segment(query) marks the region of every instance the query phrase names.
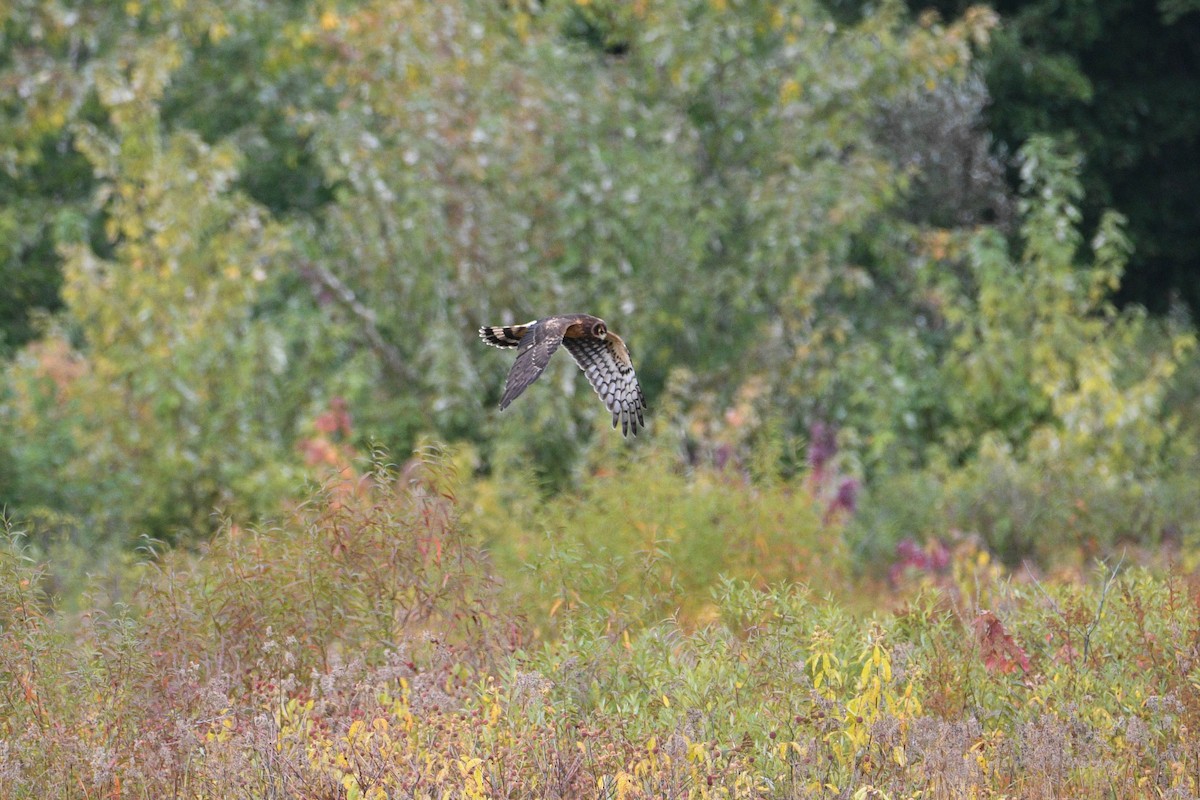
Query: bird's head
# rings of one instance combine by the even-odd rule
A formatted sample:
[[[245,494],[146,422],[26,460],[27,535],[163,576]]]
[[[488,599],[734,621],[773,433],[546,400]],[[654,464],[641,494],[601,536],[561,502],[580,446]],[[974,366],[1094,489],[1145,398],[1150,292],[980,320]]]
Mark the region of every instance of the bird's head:
[[[596,320],[591,326],[590,331],[591,335],[597,339],[606,340],[608,331],[605,323],[600,320]]]

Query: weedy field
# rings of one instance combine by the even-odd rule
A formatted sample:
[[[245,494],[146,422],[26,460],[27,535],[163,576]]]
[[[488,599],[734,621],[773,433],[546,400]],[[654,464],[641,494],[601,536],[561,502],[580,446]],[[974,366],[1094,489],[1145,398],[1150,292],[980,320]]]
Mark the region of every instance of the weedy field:
[[[1192,797],[1200,781],[1200,592],[1193,555],[1157,556],[1128,551],[1121,561],[1005,567],[976,536],[955,533],[899,543],[887,571],[865,569],[855,557],[850,519],[813,477],[755,477],[736,467],[673,468],[659,455],[627,456],[582,478],[579,491],[544,497],[531,480],[469,478],[470,453],[428,450],[399,468],[340,473],[276,523],[248,529],[228,521],[204,548],[141,555],[84,586],[32,552],[13,529],[0,562],[0,784],[4,797],[608,798],[827,797]]]

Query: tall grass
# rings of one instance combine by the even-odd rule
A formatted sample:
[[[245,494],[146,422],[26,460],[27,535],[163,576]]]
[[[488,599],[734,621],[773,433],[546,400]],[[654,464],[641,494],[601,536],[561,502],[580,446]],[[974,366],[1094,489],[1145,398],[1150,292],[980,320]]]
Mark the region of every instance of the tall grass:
[[[137,589],[116,603],[90,588],[79,614],[54,609],[46,568],[11,529],[0,555],[0,795],[7,797],[738,797],[1189,796],[1200,788],[1200,750],[1192,733],[1200,723],[1200,587],[1187,563],[1165,569],[1111,564],[1087,573],[1009,572],[974,536],[907,547],[886,581],[851,569],[842,524],[808,480],[750,479],[740,472],[667,468],[649,453],[583,477],[578,495],[545,498],[521,478],[478,480],[467,475],[464,455],[430,451],[401,468],[341,473],[272,525],[250,529],[227,521],[204,549],[163,554],[132,570]]]

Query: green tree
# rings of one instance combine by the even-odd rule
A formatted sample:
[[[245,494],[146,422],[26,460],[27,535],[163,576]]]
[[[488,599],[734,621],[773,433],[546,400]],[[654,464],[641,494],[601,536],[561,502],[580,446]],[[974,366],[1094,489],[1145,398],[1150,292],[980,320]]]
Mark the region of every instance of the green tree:
[[[1164,312],[1173,296],[1182,298],[1194,309],[1200,309],[1200,214],[1193,199],[1200,176],[1200,114],[1194,99],[1200,92],[1200,68],[1197,64],[1196,44],[1200,29],[1199,7],[1191,0],[1077,0],[1073,2],[1001,0],[992,4],[1005,20],[986,56],[984,69],[992,102],[987,114],[991,132],[1013,152],[1038,133],[1070,137],[1085,157],[1081,177],[1085,191],[1080,207],[1090,225],[1096,223],[1105,209],[1114,208],[1127,217],[1133,253],[1119,297]],[[961,14],[972,4],[964,0],[908,0],[914,12],[932,7],[949,16]]]
[[[90,225],[88,201],[94,183],[85,158],[71,147],[70,121],[90,115],[95,110],[90,101],[90,84],[78,71],[94,51],[109,48],[119,35],[119,16],[103,4],[80,8],[20,0],[0,6],[0,246],[0,357],[8,357],[14,349],[37,336],[35,314],[60,309],[61,272],[55,242],[86,238]]]
[[[991,21],[983,14],[949,27],[910,28],[895,4],[844,30],[812,2],[557,5],[537,14],[518,9],[499,16],[489,4],[467,2],[433,7],[419,3],[373,3],[315,19],[297,38],[318,48],[325,78],[342,102],[312,118],[314,147],[338,194],[308,231],[310,257],[368,306],[405,368],[378,382],[393,398],[356,403],[380,419],[474,436],[502,385],[505,361],[472,357],[474,326],[581,307],[605,316],[629,338],[650,397],[659,397],[673,365],[687,364],[728,398],[750,368],[743,358],[747,348],[771,331],[782,299],[795,284],[820,287],[846,279],[845,263],[859,239],[885,235],[904,177],[871,137],[879,100],[964,75],[972,37],[984,34]],[[540,463],[561,476],[594,408],[550,390],[510,412],[519,421],[488,431],[531,441],[523,432],[533,425]],[[544,380],[574,389],[574,375],[565,363]],[[343,303],[345,319],[366,319]]]
[[[236,189],[240,154],[227,143],[209,147],[192,132],[163,133],[157,110],[165,86],[180,61],[179,46],[165,37],[146,39],[119,61],[96,71],[95,91],[108,116],[105,126],[77,125],[76,146],[86,155],[98,179],[97,200],[105,218],[106,257],[85,241],[61,246],[65,255],[63,293],[72,334],[81,342],[83,367],[55,385],[38,379],[39,363],[16,362],[9,377],[17,387],[16,428],[27,433],[22,451],[46,447],[65,432],[70,443],[50,474],[32,474],[40,482],[64,486],[64,509],[78,516],[92,536],[175,535],[178,530],[203,530],[215,508],[262,509],[278,498],[290,480],[286,465],[299,411],[311,394],[288,380],[292,364],[280,321],[257,314],[264,287],[277,276],[287,250],[285,236],[265,211]]]
[[[104,249],[103,222],[90,201],[96,184],[90,163],[74,145],[74,124],[79,121],[103,127],[108,121],[96,98],[95,75],[146,36],[169,35],[178,43],[180,63],[165,88],[158,112],[165,128],[196,131],[210,144],[231,136],[248,157],[238,179],[251,195],[274,211],[309,210],[328,200],[329,192],[302,135],[285,114],[291,98],[321,83],[293,60],[273,58],[271,44],[292,17],[305,14],[307,5],[253,2],[184,4],[151,2],[57,3],[15,0],[0,7],[0,138],[0,348],[1,357],[38,335],[37,316],[61,309],[62,262],[57,246],[90,239],[93,247]]]

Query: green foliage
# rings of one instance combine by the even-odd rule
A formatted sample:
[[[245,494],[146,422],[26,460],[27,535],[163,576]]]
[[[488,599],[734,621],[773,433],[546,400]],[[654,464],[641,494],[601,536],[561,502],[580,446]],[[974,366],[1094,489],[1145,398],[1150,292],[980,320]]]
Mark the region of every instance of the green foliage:
[[[863,275],[848,263],[856,251],[893,240],[889,215],[903,176],[873,139],[879,102],[964,76],[971,46],[995,21],[982,14],[946,27],[913,28],[892,4],[843,31],[812,2],[787,3],[557,6],[543,12],[472,2],[366,4],[345,8],[132,4],[95,11],[95,17],[56,16],[47,57],[61,71],[84,70],[83,95],[51,99],[53,124],[30,117],[21,143],[49,124],[64,147],[84,156],[95,190],[61,218],[53,239],[31,232],[62,265],[65,311],[53,336],[66,335],[87,367],[49,419],[28,416],[52,402],[16,371],[9,381],[23,388],[2,423],[20,436],[5,496],[18,508],[36,509],[47,481],[69,487],[67,510],[102,537],[201,535],[213,507],[262,514],[293,484],[294,453],[307,410],[334,396],[346,398],[361,432],[407,450],[425,431],[481,442],[487,462],[531,461],[547,483],[565,485],[593,428],[594,404],[572,396],[579,383],[565,363],[545,377],[541,397],[514,408],[512,422],[493,423],[481,385],[500,387],[507,363],[471,350],[475,324],[582,307],[622,322],[650,397],[660,394],[672,365],[686,362],[720,407],[760,372],[744,354],[781,334],[769,320],[786,312],[797,291],[812,299],[861,285]],[[777,415],[795,433],[819,408],[802,388],[806,374],[784,371]],[[83,68],[69,59],[77,25],[94,26],[98,37]],[[40,23],[32,9],[13,16],[14,29],[34,37]],[[596,30],[607,56],[580,43],[579,21]],[[835,312],[829,324],[844,336],[854,321]]]
[[[503,419],[488,412],[509,362],[476,348],[474,325],[578,307],[601,313],[627,335],[653,407],[651,434],[692,461],[772,461],[760,440],[799,438],[817,422],[838,429],[838,474],[866,481],[869,501],[851,552],[880,559],[904,536],[953,524],[982,534],[1005,558],[1049,557],[1060,538],[1104,546],[1193,528],[1190,503],[1166,513],[1154,504],[1179,495],[1175,474],[1193,464],[1186,392],[1173,376],[1192,350],[1186,323],[1158,324],[1108,305],[1131,248],[1118,215],[1087,218],[1084,169],[1076,150],[1034,137],[1020,154],[1021,200],[996,194],[997,163],[972,171],[987,145],[971,131],[984,99],[969,71],[973,49],[987,46],[998,20],[980,8],[951,23],[906,20],[895,3],[839,24],[813,2],[576,4],[498,9],[487,3],[370,3],[344,8],[148,4],[94,9],[84,16],[20,5],[9,13],[6,42],[40,55],[40,68],[14,57],[4,68],[37,101],[5,110],[11,187],[47,192],[55,207],[10,203],[3,218],[20,243],[9,263],[53,287],[61,264],[62,313],[40,319],[40,340],[9,361],[1,417],[0,499],[47,534],[81,541],[202,540],[216,508],[251,519],[276,510],[312,468],[375,438],[405,450],[428,432],[474,443],[485,470],[519,470],[553,491],[572,486],[597,457],[595,403],[565,358]],[[1050,485],[1056,526],[1079,501],[1108,508],[1087,531],[1040,533],[1041,502],[1009,502]],[[320,412],[343,399],[350,415],[321,454]],[[896,487],[929,486],[929,514],[905,506]],[[41,83],[44,70],[85,74],[79,90]],[[697,545],[670,558],[720,563],[719,548]],[[70,60],[85,30],[93,31],[85,68]],[[994,497],[977,478],[1009,475]],[[754,473],[797,469],[791,455]],[[545,523],[499,504],[531,530]],[[977,224],[988,207],[1000,209],[997,226]],[[646,462],[677,469],[661,451]]]
[[[154,110],[130,86],[162,85],[170,68],[173,48],[164,42],[133,56],[129,75],[111,74],[98,78],[99,98],[109,107],[115,138],[95,128],[80,128],[79,144],[104,182],[105,233],[113,245],[111,258],[100,257],[84,242],[66,248],[64,297],[73,310],[74,334],[96,355],[66,389],[79,416],[67,417],[75,456],[64,465],[65,475],[86,485],[92,501],[73,504],[78,513],[117,508],[121,498],[139,498],[112,526],[163,536],[181,525],[197,528],[217,504],[239,496],[252,507],[262,507],[257,499],[252,474],[277,455],[277,447],[263,447],[284,432],[289,408],[270,405],[270,376],[286,369],[278,333],[255,322],[252,314],[258,287],[267,280],[284,248],[280,234],[262,214],[231,190],[238,156],[227,147],[209,148],[187,133],[162,137]],[[35,417],[24,422],[36,428],[43,422]]]
[[[712,620],[717,612],[708,593],[726,576],[761,586],[785,580],[838,581],[850,570],[841,543],[823,519],[823,503],[796,484],[772,481],[753,486],[739,471],[702,469],[689,476],[674,470],[667,453],[657,450],[644,457],[627,458],[608,451],[585,481],[585,491],[543,498],[526,476],[498,478],[477,484],[471,496],[470,524],[479,531],[498,569],[521,577],[509,587],[525,596],[524,605],[542,610],[533,621],[540,624],[574,613],[649,623],[671,616],[688,626]]]
[[[0,84],[7,88],[0,109],[0,269],[4,279],[0,294],[0,355],[43,333],[38,327],[38,313],[61,309],[62,258],[58,248],[84,242],[106,254],[102,211],[91,202],[97,179],[93,167],[76,146],[76,123],[105,126],[108,114],[97,104],[98,80],[113,69],[121,69],[126,56],[157,36],[171,37],[177,45],[171,65],[179,67],[166,94],[152,98],[169,126],[198,131],[210,137],[242,132],[255,156],[245,180],[253,190],[269,182],[287,165],[286,176],[257,194],[277,209],[320,202],[323,195],[294,133],[279,122],[279,109],[252,101],[244,81],[268,78],[257,85],[260,98],[285,89],[293,74],[259,70],[246,62],[266,52],[267,32],[279,27],[288,12],[282,4],[140,3],[62,4],[17,0],[0,8]],[[236,128],[242,115],[257,109],[261,127],[250,134]],[[206,57],[215,49],[223,61],[216,75],[193,81],[212,62]],[[231,82],[224,78],[236,71],[240,77]],[[271,142],[267,148],[258,143],[263,136]],[[220,97],[213,103],[209,87]]]
[[[1022,451],[1038,429],[1070,430],[1080,447],[1107,448],[1126,470],[1131,460],[1147,466],[1157,447],[1171,437],[1171,409],[1162,404],[1174,373],[1194,347],[1194,335],[1180,327],[1166,332],[1169,345],[1147,360],[1144,347],[1149,328],[1137,310],[1117,313],[1105,298],[1119,282],[1128,246],[1118,216],[1105,216],[1091,241],[1090,264],[1085,264],[1077,205],[1081,191],[1073,155],[1037,138],[1021,153],[1024,179],[1019,252],[1014,252],[1001,232],[987,227],[969,231],[911,230],[881,243],[867,258],[878,263],[856,271],[823,289],[799,283],[784,308],[784,334],[762,344],[766,363],[791,365],[789,373],[767,372],[761,377],[771,389],[765,396],[778,405],[802,388],[805,404],[844,426],[842,441],[863,456],[868,471],[944,462],[956,466],[971,458],[986,435],[994,435]],[[1103,428],[1116,438],[1097,438]]]
[[[991,4],[1005,20],[982,62],[992,102],[987,114],[989,130],[1012,153],[1034,136],[1051,135],[1072,140],[1084,154],[1083,183],[1087,191],[1080,208],[1091,224],[1112,207],[1129,219],[1129,236],[1136,246],[1120,297],[1162,312],[1181,299],[1194,311],[1200,307],[1196,233],[1200,228],[1191,194],[1198,179],[1197,133],[1200,120],[1190,100],[1197,92],[1197,71],[1179,65],[1190,62],[1194,49],[1196,4],[1190,0],[1135,2],[1131,0],[1081,0],[1077,3],[1000,1]],[[966,12],[974,3],[962,0],[914,0],[906,4],[916,13],[934,7],[949,17]]]
[[[68,126],[71,119],[88,113],[89,83],[73,73],[68,60],[91,40],[93,44],[109,43],[115,35],[106,14],[96,9],[68,10],[51,3],[13,2],[0,10],[0,84],[6,88],[0,107],[0,275],[3,279],[0,291],[0,356],[6,356],[39,334],[37,312],[56,311],[62,306],[57,293],[62,282],[55,247],[56,241],[86,239],[87,202],[93,184],[85,159],[72,149]]]
[[[1065,542],[1103,551],[1120,540],[1155,541],[1165,531],[1190,531],[1195,523],[1184,485],[1197,456],[1194,438],[1186,434],[1169,396],[1175,374],[1195,350],[1195,333],[1185,328],[1150,324],[1139,310],[1116,311],[1105,298],[1119,281],[1128,248],[1118,216],[1105,216],[1090,243],[1090,264],[1085,264],[1077,203],[1082,191],[1073,154],[1036,138],[1022,151],[1021,251],[1015,254],[997,231],[927,237],[922,249],[936,261],[918,262],[916,291],[933,322],[887,351],[886,366],[877,350],[866,364],[870,369],[899,371],[892,394],[851,394],[871,405],[853,416],[873,421],[843,434],[852,443],[863,440],[876,466],[875,498],[866,502],[863,533],[875,553],[887,552],[899,539],[919,532],[942,536],[941,523],[979,534],[1009,561],[1031,556],[1047,559]],[[895,493],[917,484],[942,487],[926,497],[937,513],[921,515],[899,503]],[[920,477],[908,473],[914,454],[921,455]],[[910,388],[906,368],[920,375],[920,382]],[[938,261],[951,269],[933,270]],[[895,532],[881,540],[881,529]]]

